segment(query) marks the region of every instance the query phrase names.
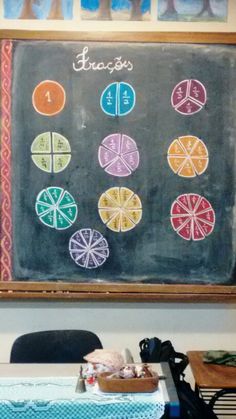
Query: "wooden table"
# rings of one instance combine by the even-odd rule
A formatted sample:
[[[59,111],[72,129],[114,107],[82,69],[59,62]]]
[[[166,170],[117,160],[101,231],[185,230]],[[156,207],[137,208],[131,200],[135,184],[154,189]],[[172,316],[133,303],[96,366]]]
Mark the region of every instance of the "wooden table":
[[[236,367],[231,367],[222,365],[203,363],[203,355],[205,351],[188,351],[187,355],[189,359],[189,363],[195,380],[195,388],[211,406],[218,415],[229,414],[232,410],[232,417],[236,418]]]

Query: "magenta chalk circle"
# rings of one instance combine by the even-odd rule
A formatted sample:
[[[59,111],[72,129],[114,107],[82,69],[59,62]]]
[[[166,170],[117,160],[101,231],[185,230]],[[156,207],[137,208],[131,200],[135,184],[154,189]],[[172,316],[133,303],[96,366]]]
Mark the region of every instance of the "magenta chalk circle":
[[[205,86],[198,80],[192,79],[188,80],[184,80],[177,84],[173,90],[171,97],[171,104],[176,111],[183,115],[192,115],[198,112],[203,108],[206,103],[207,99],[207,94]]]

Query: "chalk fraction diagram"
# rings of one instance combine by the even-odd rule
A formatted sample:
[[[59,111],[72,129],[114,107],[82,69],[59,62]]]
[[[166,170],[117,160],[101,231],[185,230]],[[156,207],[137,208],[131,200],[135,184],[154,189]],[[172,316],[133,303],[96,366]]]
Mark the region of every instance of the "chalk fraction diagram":
[[[136,96],[135,92],[133,88],[130,84],[122,82],[116,82],[107,86],[103,92],[101,96],[100,103],[101,108],[105,114],[112,116],[124,116],[130,113],[133,109],[135,105],[136,100]]]
[[[140,198],[131,190],[127,188],[123,187],[114,187],[109,189],[104,193],[101,196],[98,203],[98,208],[100,216],[102,220],[106,225],[110,229],[115,232],[125,232],[130,230],[134,228],[140,221],[142,217],[142,206]]]
[[[72,258],[76,264],[82,267],[90,269],[99,267],[105,262],[109,255],[109,248],[108,243],[101,233],[95,230],[88,228],[86,229],[82,229],[75,232],[70,239],[69,246],[69,251]]]
[[[46,80],[39,83],[35,88],[33,92],[32,99],[33,106],[36,111],[40,114],[46,116],[52,116],[56,115],[62,111],[65,105],[66,100],[66,96],[65,91],[62,85],[55,81],[51,80]]]
[[[52,132],[46,132],[38,135],[34,140],[31,146],[32,159],[36,166],[40,169],[46,172],[53,173],[58,173],[64,170],[68,165],[71,159],[71,148],[68,140],[63,136],[58,133]]]
[[[119,38],[104,42],[97,40],[61,40],[57,37],[52,43],[42,39],[1,40],[2,78],[1,132],[2,136],[1,170],[3,175],[1,181],[2,200],[1,247],[3,266],[2,276],[4,281],[63,282],[86,285],[83,290],[115,290],[111,284],[130,284],[140,290],[140,284],[198,284],[230,285],[235,282],[235,252],[233,228],[235,220],[235,163],[236,143],[231,139],[236,130],[236,107],[231,106],[236,92],[236,48],[223,44],[136,42]],[[22,243],[33,243],[26,253]],[[224,258],[215,258],[222,253]]]
[[[35,209],[38,216],[41,222],[45,225],[51,228],[54,228],[58,230],[63,230],[69,228],[73,224],[77,217],[77,205],[74,200],[71,194],[67,191],[59,187],[49,187],[42,190],[38,195],[36,199]]]
[[[135,170],[136,170],[139,164],[139,154],[136,143],[132,138],[122,134],[116,133],[108,136],[103,140],[101,145],[99,148],[98,156],[99,162],[102,168],[109,174],[114,176],[123,177],[128,176]]]
[[[189,193],[191,194],[185,194],[178,196],[174,202],[171,207],[171,223],[173,228],[177,233],[181,237],[186,240],[192,240],[196,241],[204,239],[211,234],[214,228],[215,222],[215,213],[209,201],[205,198],[197,194]]]
[[[198,138],[194,136],[183,136],[174,140],[171,144],[168,150],[167,157],[169,165],[173,172],[177,174],[182,177],[192,178],[205,172],[208,166],[209,159],[208,155],[208,151],[203,141]]]
[[[171,103],[174,109],[181,114],[186,115],[190,115],[194,114],[198,112],[202,109],[205,104],[207,100],[207,95],[206,90],[203,84],[199,81],[194,79],[184,80],[177,84],[174,89],[171,96]]]

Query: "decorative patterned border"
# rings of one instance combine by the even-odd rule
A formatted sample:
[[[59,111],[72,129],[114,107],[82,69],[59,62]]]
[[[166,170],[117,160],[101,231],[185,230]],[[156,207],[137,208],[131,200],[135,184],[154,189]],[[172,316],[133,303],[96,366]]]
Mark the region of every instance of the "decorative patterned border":
[[[0,245],[1,256],[0,260],[1,274],[1,281],[11,281],[11,273],[12,263],[11,259],[12,245],[12,230],[11,207],[11,82],[12,60],[12,41],[8,40],[3,40],[1,46],[1,128],[1,154],[0,158],[1,164],[1,209],[0,207],[1,214]]]

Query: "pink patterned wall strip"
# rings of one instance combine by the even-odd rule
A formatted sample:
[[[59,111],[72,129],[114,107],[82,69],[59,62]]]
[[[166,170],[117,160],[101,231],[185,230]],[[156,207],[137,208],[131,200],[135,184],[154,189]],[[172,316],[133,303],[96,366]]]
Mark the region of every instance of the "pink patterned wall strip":
[[[1,160],[1,224],[0,235],[1,243],[0,247],[1,263],[1,281],[10,281],[12,278],[12,261],[11,257],[12,251],[12,230],[11,207],[11,81],[12,59],[12,41],[8,40],[3,40],[1,43]]]

